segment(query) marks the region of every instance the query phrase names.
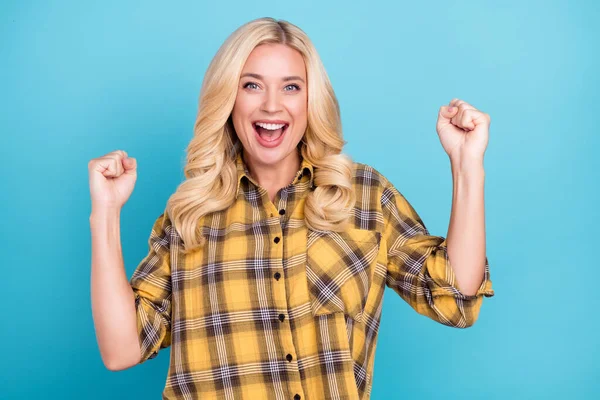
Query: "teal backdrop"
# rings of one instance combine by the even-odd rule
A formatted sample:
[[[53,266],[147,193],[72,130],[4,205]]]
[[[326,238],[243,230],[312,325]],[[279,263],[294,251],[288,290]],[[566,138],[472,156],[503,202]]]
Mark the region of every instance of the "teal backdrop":
[[[15,1],[0,2],[0,104],[2,293],[0,399],[159,399],[168,369],[169,349],[162,350],[157,358],[125,371],[111,372],[104,367],[97,346],[91,310],[90,287],[91,252],[88,160],[122,148],[138,160],[139,175],[136,188],[121,214],[122,249],[128,278],[146,253],[150,227],[183,177],[184,152],[192,134],[200,88],[208,64],[227,36],[243,23],[263,15],[291,21],[307,32],[320,54],[340,102],[347,154],[375,167],[388,177],[410,201],[433,234],[447,236],[452,197],[452,179],[449,161],[434,130],[439,107],[457,96],[491,115],[492,121],[485,161],[485,199],[487,251],[496,296],[485,299],[478,323],[466,330],[446,327],[419,315],[388,288],[377,347],[372,399],[600,399],[599,289],[600,269],[598,250],[600,164],[598,154],[600,6],[595,1],[373,1],[355,4],[345,1],[227,1]]]

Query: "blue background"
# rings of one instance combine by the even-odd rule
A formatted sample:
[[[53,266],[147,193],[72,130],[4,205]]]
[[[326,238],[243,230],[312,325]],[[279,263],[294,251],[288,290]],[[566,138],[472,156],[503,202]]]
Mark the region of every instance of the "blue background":
[[[598,257],[599,197],[598,149],[600,7],[597,2],[486,1],[370,2],[356,6],[343,2],[294,2],[106,1],[3,1],[0,5],[0,119],[2,174],[1,192],[2,302],[0,398],[103,399],[160,398],[168,370],[169,350],[163,350],[156,359],[125,371],[111,372],[103,366],[95,338],[90,299],[91,240],[89,229],[90,205],[87,161],[121,148],[138,159],[139,175],[136,188],[121,214],[123,251],[128,278],[146,252],[150,227],[183,177],[184,150],[191,137],[200,88],[206,67],[226,37],[245,21],[264,16],[286,19],[302,28],[311,37],[322,58],[340,102],[347,151],[355,160],[375,166],[409,199],[434,235],[447,235],[452,193],[451,166],[434,129],[439,107],[457,96],[492,116],[490,140],[485,159],[485,196],[487,251],[496,297],[485,299],[478,323],[466,330],[448,328],[419,315],[388,288],[376,356],[372,398],[469,399],[600,398]]]

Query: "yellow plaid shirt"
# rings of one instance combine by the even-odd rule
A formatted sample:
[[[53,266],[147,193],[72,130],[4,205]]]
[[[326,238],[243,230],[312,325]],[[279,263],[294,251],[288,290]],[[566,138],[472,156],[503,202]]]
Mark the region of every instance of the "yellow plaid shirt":
[[[280,190],[272,203],[267,192],[251,178],[242,156],[237,153],[238,193],[236,202],[229,209],[204,216],[200,225],[207,241],[203,248],[187,255],[181,252],[181,240],[164,212],[154,223],[149,241],[149,253],[136,268],[130,281],[135,294],[139,337],[141,346],[141,363],[156,356],[160,348],[171,346],[170,364],[162,399],[287,399],[292,400],[369,399],[372,384],[374,357],[385,286],[389,286],[419,313],[445,325],[462,328],[472,325],[478,316],[483,296],[494,296],[486,257],[485,278],[476,295],[468,296],[460,292],[447,256],[445,238],[428,234],[422,220],[401,193],[381,174],[371,166],[355,162],[353,182],[357,199],[352,215],[353,227],[341,233],[308,230],[304,222],[303,210],[306,194],[313,189],[313,166],[304,160],[292,183]]]

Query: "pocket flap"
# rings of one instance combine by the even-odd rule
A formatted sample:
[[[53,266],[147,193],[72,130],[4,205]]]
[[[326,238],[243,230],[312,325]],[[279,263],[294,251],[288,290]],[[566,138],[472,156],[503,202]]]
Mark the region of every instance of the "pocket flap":
[[[362,322],[362,315],[371,283],[371,278],[379,249],[380,237],[380,232],[358,229],[349,229],[343,232],[309,230],[307,240],[307,252],[306,267],[312,312],[315,316],[341,312],[350,316],[358,322]]]

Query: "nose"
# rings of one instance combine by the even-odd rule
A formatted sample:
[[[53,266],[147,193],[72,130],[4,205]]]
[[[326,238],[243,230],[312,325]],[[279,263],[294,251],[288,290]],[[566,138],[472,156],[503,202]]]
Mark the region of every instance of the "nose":
[[[261,110],[266,112],[273,113],[277,112],[281,110],[281,105],[280,96],[275,87],[266,91],[264,96],[262,105]]]

